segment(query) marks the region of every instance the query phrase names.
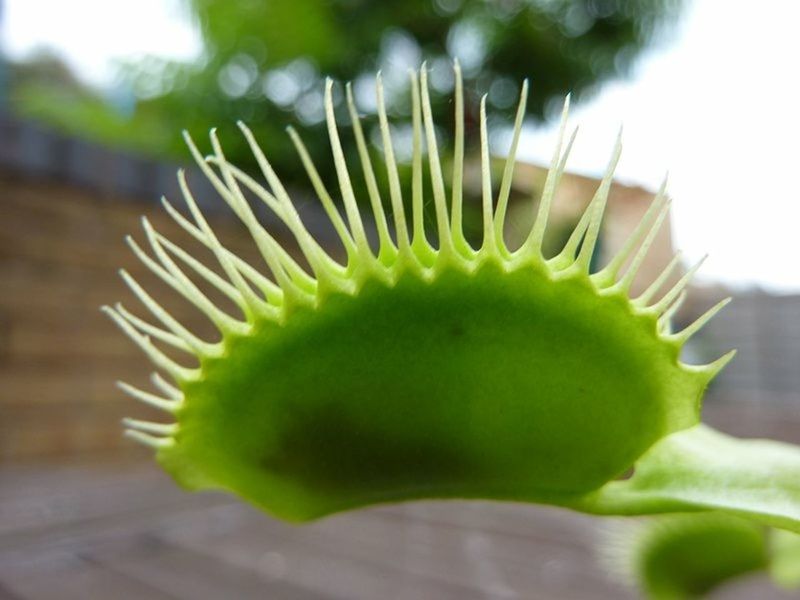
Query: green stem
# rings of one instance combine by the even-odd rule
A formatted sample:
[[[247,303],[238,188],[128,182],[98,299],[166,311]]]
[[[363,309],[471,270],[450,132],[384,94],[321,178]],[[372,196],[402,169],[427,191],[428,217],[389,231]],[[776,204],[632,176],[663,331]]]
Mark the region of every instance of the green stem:
[[[636,464],[633,476],[626,480],[612,482],[580,500],[575,508],[596,514],[619,515],[652,514],[675,511],[717,510],[750,518],[767,525],[800,533],[800,448],[788,444],[765,440],[743,440],[724,435],[702,424],[666,437],[652,447]]]

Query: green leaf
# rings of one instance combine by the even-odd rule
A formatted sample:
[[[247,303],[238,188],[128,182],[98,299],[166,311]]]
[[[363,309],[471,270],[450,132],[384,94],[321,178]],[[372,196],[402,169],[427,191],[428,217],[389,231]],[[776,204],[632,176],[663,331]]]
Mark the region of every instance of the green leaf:
[[[769,560],[765,527],[741,518],[718,513],[673,515],[660,517],[634,530],[632,541],[632,566],[635,579],[647,597],[656,600],[681,600],[702,597],[717,587],[735,578],[765,569]]]
[[[800,532],[800,448],[780,442],[765,440],[741,440],[718,432],[702,424],[667,436],[656,444],[636,462],[634,475],[627,480],[611,482],[582,500],[580,508],[594,513],[627,515],[698,510],[717,510],[748,517],[767,525]]]
[[[780,586],[791,589],[800,587],[800,535],[786,530],[772,530],[769,545],[771,556],[769,569],[772,579]]]

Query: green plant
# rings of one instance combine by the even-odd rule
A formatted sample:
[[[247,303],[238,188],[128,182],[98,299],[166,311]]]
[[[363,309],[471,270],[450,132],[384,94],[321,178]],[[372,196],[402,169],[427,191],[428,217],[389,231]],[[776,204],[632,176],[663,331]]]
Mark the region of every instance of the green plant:
[[[506,248],[503,232],[516,149],[524,116],[527,86],[523,86],[511,148],[496,199],[490,179],[485,102],[480,113],[484,227],[481,247],[470,247],[462,233],[463,91],[456,68],[454,182],[448,202],[424,69],[420,86],[412,74],[413,180],[410,219],[404,209],[379,77],[377,94],[392,224],[391,228],[350,90],[347,102],[378,235],[377,252],[370,247],[345,162],[334,116],[331,80],[325,90],[327,125],[346,218],[341,216],[295,132],[290,136],[345,249],[346,263],[337,263],[306,230],[281,182],[245,125],[240,125],[270,189],[228,163],[212,130],[213,154],[206,159],[186,137],[197,163],[253,237],[270,272],[269,278],[222,246],[200,212],[182,173],[178,176],[193,223],[165,200],[163,205],[181,227],[214,253],[225,276],[219,276],[143,222],[155,259],[130,240],[134,252],[158,276],[208,316],[222,334],[219,342],[201,340],[180,324],[126,273],[122,277],[166,329],[145,322],[121,308],[103,308],[175,384],[154,378],[164,397],[121,384],[125,391],[174,415],[174,424],[127,421],[128,435],[155,448],[159,462],[186,488],[227,488],[282,519],[303,521],[371,504],[423,498],[482,498],[545,503],[598,514],[627,515],[711,509],[746,516],[766,524],[800,531],[800,449],[776,442],[735,440],[700,424],[701,399],[708,383],[734,355],[730,353],[708,365],[691,366],[680,361],[681,346],[725,304],[720,303],[683,331],[671,334],[668,322],[697,266],[659,296],[677,257],[641,296],[631,298],[628,290],[668,209],[664,187],[619,254],[597,273],[589,270],[614,169],[621,150],[619,142],[596,194],[560,254],[546,258],[541,251],[550,205],[574,137],[565,143],[567,104],[549,176],[531,232],[520,248]],[[244,191],[264,202],[295,237],[307,270],[257,220]],[[241,319],[213,305],[178,263],[236,303]],[[152,344],[151,337],[197,358],[198,366],[184,367]],[[426,236],[423,207],[429,196],[435,208],[435,246]],[[423,192],[423,138],[426,145],[431,194]]]
[[[785,588],[797,588],[800,584],[800,536],[792,532],[772,529],[737,516],[711,513],[679,514],[650,518],[640,522],[625,521],[612,529],[601,549],[612,571],[618,572],[622,577],[635,583],[647,597],[656,600],[684,600],[703,597],[713,590],[743,576],[765,572],[778,585]]]

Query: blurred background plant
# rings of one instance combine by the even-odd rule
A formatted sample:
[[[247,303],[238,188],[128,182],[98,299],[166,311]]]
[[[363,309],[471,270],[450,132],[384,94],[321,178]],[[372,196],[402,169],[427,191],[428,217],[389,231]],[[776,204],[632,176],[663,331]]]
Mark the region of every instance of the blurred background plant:
[[[252,155],[230,125],[239,118],[249,123],[279,173],[291,184],[304,179],[301,166],[282,129],[295,123],[326,178],[332,174],[323,128],[322,89],[325,75],[352,82],[357,105],[364,114],[375,113],[374,72],[382,68],[390,115],[406,117],[410,112],[407,71],[427,59],[436,117],[446,144],[452,118],[449,100],[453,85],[451,57],[458,57],[464,71],[468,115],[475,115],[480,96],[487,92],[490,106],[507,115],[517,100],[522,79],[534,76],[528,107],[534,119],[543,120],[557,109],[569,91],[578,100],[591,96],[604,81],[627,74],[638,54],[663,36],[678,15],[682,0],[479,0],[185,0],[184,7],[201,34],[203,49],[196,61],[186,62],[151,55],[120,65],[120,84],[109,98],[81,83],[53,54],[39,54],[10,69],[11,110],[58,126],[64,131],[160,157],[178,158],[186,155],[179,129],[186,128],[199,139],[213,126],[218,126],[230,160],[244,166],[253,166]],[[401,160],[410,156],[410,129],[395,131]],[[346,139],[350,153],[354,151],[352,140]]]

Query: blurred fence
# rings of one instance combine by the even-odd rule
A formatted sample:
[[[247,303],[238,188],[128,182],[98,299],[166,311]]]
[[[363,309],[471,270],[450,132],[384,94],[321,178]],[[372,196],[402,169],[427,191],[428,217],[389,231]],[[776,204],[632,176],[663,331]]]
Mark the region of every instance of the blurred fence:
[[[737,355],[713,384],[709,395],[710,399],[754,404],[763,408],[769,405],[793,406],[800,415],[800,295],[774,295],[758,290],[735,292],[722,289],[694,289],[690,312],[698,314],[722,297],[732,295],[734,300],[711,321],[693,343],[692,352],[698,359],[710,360],[732,349],[737,349]],[[688,321],[688,313],[683,320]]]
[[[177,194],[174,165],[134,156],[130,154],[64,135],[31,121],[19,119],[10,115],[0,113],[0,167],[26,177],[56,179],[64,183],[81,186],[112,197],[147,198],[157,199],[163,194]],[[209,195],[200,193],[199,198],[205,198]]]
[[[176,177],[177,168],[185,168],[195,198],[202,209],[213,214],[231,215],[212,185],[199,171],[195,165],[184,165],[144,157],[66,135],[33,121],[19,118],[0,111],[0,169],[29,179],[57,181],[61,184],[75,186],[108,199],[120,201],[131,200],[157,203],[161,197],[179,198],[181,194]],[[334,232],[324,212],[315,200],[296,193],[294,197],[307,229],[323,242],[334,242]],[[255,205],[256,212],[267,225],[280,226],[277,218],[263,206]],[[374,229],[365,214],[365,225],[370,235]]]
[[[168,293],[158,294],[166,288],[133,257],[123,240],[128,232],[141,239],[139,217],[144,212],[160,232],[188,249],[198,246],[156,204],[163,193],[177,200],[176,164],[164,164],[65,136],[30,122],[0,114],[0,463],[33,458],[64,458],[80,454],[117,458],[135,451],[132,444],[123,440],[119,420],[124,416],[147,416],[147,409],[122,395],[113,385],[118,378],[147,388],[147,375],[153,368],[98,309],[121,298],[130,309],[144,317],[146,312],[118,280],[117,268],[124,267],[159,298],[172,313],[192,330],[209,333],[209,325],[198,312]],[[212,226],[228,247],[259,266],[258,252],[204,177],[195,168],[188,171],[189,184]],[[301,211],[309,230],[328,244],[333,234],[327,218],[315,202],[302,202]],[[274,214],[261,214],[262,220],[276,226],[276,236],[291,247],[285,231],[276,225]]]

